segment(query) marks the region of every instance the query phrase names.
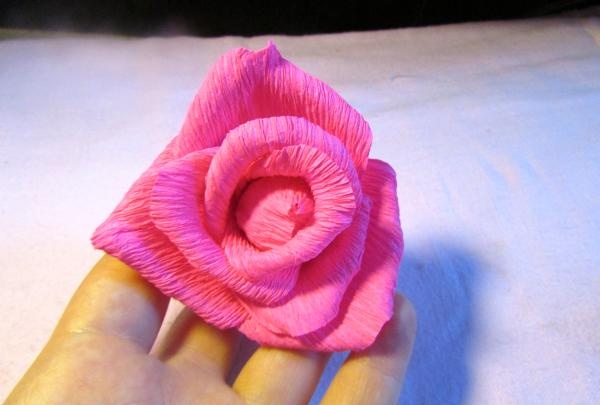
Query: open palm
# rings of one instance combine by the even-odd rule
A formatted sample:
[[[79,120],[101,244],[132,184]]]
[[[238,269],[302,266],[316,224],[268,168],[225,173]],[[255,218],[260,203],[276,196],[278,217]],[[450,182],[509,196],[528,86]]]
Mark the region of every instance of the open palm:
[[[8,398],[6,404],[196,404],[226,405],[247,404],[304,404],[309,401],[327,360],[327,354],[261,347],[250,357],[231,386],[225,381],[237,354],[239,334],[233,330],[221,331],[206,324],[186,309],[181,313],[159,346],[153,348],[169,299],[140,277],[137,272],[113,257],[105,256],[96,265],[76,292],[45,348]],[[415,332],[415,315],[409,301],[397,296],[395,317],[387,324],[374,345],[365,352],[351,354],[337,374],[322,401],[322,405],[355,404],[384,405],[397,403]]]

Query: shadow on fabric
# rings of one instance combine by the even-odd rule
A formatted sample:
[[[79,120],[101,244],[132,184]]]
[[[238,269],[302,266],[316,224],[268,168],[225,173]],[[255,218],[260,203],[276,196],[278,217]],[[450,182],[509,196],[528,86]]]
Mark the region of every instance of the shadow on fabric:
[[[409,298],[415,307],[417,314],[418,329],[410,364],[407,373],[399,405],[461,405],[467,403],[470,380],[469,360],[471,346],[474,336],[474,314],[477,277],[481,269],[480,261],[471,250],[455,242],[450,238],[431,239],[415,247],[407,243],[402,261],[397,291]],[[317,405],[324,394],[330,382],[349,354],[346,352],[333,354],[309,405]]]
[[[477,257],[468,249],[446,239],[429,241],[416,247],[406,246],[399,279],[398,290],[411,300],[417,312],[418,329],[411,360],[407,373],[404,388],[399,404],[434,404],[455,405],[467,403],[470,385],[470,372],[469,365],[471,344],[474,338],[474,295],[481,264]]]

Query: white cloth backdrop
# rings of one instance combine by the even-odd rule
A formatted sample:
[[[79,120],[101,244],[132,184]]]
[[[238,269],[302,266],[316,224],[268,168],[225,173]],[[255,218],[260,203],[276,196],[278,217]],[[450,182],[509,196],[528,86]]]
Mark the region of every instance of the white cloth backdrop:
[[[374,132],[373,156],[390,162],[396,170],[406,246],[398,288],[413,300],[419,316],[419,330],[401,404],[594,404],[600,396],[600,22],[598,8],[581,16],[298,37],[126,39],[117,37],[80,36],[0,40],[0,287],[0,399],[5,397],[43,345],[73,291],[100,254],[92,249],[88,237],[180,127],[189,103],[211,65],[221,53],[239,45],[258,50],[273,38],[284,56],[331,85],[368,119]],[[342,359],[336,355],[327,371],[330,376]],[[326,377],[316,395],[325,388]]]

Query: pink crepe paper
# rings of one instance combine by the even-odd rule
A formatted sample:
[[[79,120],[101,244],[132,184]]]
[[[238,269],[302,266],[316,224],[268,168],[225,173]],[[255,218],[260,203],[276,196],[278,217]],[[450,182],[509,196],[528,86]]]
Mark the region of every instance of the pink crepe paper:
[[[91,237],[94,245],[133,267],[167,296],[180,300],[205,321],[219,328],[237,328],[248,337],[264,345],[323,351],[362,350],[372,344],[393,310],[393,296],[403,248],[394,170],[384,162],[368,158],[372,136],[367,122],[329,86],[300,69],[282,57],[271,41],[265,48],[255,52],[240,47],[223,55],[208,74],[190,108],[181,131],[128,191],[123,200]]]

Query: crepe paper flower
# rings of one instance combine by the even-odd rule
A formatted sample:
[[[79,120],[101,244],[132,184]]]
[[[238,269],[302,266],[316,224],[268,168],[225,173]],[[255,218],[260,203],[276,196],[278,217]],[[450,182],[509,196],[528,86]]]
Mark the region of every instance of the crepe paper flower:
[[[361,350],[369,346],[392,314],[395,285],[403,248],[394,170],[387,163],[368,158],[372,137],[368,122],[330,87],[283,58],[271,41],[265,48],[255,52],[240,47],[223,55],[207,75],[189,110],[181,131],[130,189],[106,221],[98,227],[92,238],[93,245],[128,264],[166,295],[181,301],[205,321],[221,329],[235,328],[262,345],[323,351]]]

